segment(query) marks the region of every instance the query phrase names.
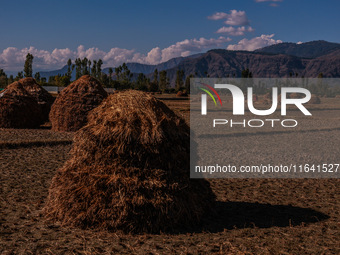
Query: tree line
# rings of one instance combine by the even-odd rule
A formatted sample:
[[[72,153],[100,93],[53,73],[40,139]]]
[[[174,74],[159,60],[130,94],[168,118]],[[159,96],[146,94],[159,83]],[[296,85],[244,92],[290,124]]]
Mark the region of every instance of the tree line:
[[[65,74],[59,74],[54,76],[50,76],[47,81],[46,77],[41,77],[40,73],[36,72],[34,75],[35,80],[42,86],[54,86],[67,87],[72,81],[72,75],[75,70],[75,79],[77,79],[84,75],[89,75],[97,79],[102,83],[103,87],[112,88],[119,90],[126,89],[134,89],[153,92],[170,92],[185,91],[190,93],[190,78],[199,77],[197,73],[185,76],[184,70],[177,69],[174,88],[170,88],[170,81],[166,70],[159,71],[155,69],[151,78],[146,76],[144,73],[139,73],[137,77],[133,77],[133,73],[129,69],[126,63],[114,68],[108,68],[108,74],[104,73],[102,69],[103,61],[100,59],[91,61],[85,57],[83,59],[79,58],[75,59],[74,64],[70,58],[67,62],[67,70]],[[25,77],[33,77],[33,64],[34,56],[28,52],[24,65],[23,71],[19,71],[15,78],[13,75],[7,76],[3,69],[0,69],[0,88],[5,88],[7,85]],[[320,95],[329,95],[334,93],[334,91],[329,91],[322,82],[315,86],[310,86],[311,92]],[[248,68],[241,71],[241,78],[251,78],[254,76]],[[258,93],[261,94],[266,92],[266,88],[259,86],[253,89]],[[289,73],[289,77],[298,77],[298,73],[293,73]],[[225,76],[228,78],[231,77],[236,78],[235,72],[234,74]],[[207,71],[203,73],[205,77],[210,77]],[[319,73],[318,78],[323,78],[323,74]]]

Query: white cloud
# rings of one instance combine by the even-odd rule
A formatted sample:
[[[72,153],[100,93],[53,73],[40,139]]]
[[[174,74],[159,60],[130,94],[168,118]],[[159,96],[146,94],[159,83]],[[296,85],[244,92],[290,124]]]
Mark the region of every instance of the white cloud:
[[[218,20],[225,19],[225,24],[233,26],[242,26],[249,25],[249,22],[247,17],[245,11],[243,11],[231,10],[229,14],[227,13],[221,12],[217,12],[214,14],[210,16],[208,16],[208,19],[214,20]]]
[[[256,37],[249,40],[245,38],[238,42],[238,44],[230,45],[226,48],[229,50],[243,50],[250,51],[275,44],[282,43],[282,41],[273,39],[274,35],[275,34],[270,34],[272,35],[261,35],[260,37]]]
[[[74,52],[68,48],[62,49],[55,49],[51,51],[41,50],[32,47],[20,49],[13,47],[9,47],[0,52],[0,68],[10,71],[17,71],[22,70],[27,53],[31,53],[34,57],[33,64],[34,69],[45,70],[50,70],[60,68],[66,64],[69,58],[73,60],[86,57],[91,60],[102,58],[104,63],[104,67],[121,65],[124,62],[135,62],[149,64],[157,64],[168,60],[175,57],[183,57],[209,49],[216,47],[223,47],[225,43],[231,41],[231,38],[222,37],[209,39],[205,38],[193,39],[188,39],[178,42],[163,49],[156,47],[152,49],[146,54],[139,53],[132,49],[112,48],[107,52],[94,47],[86,49],[83,45],[78,46]]]
[[[239,36],[244,35],[245,32],[253,32],[254,30],[253,28],[249,26],[247,29],[245,26],[234,28],[236,27],[229,26],[231,27],[223,27],[219,29],[218,29],[216,33],[224,33],[228,34],[232,36]]]
[[[185,40],[172,45],[169,47],[162,50],[162,62],[166,61],[172,58],[181,56],[184,57],[189,55],[195,52],[200,52],[205,49],[216,47],[221,47],[225,43],[231,41],[231,39],[229,38],[224,37],[220,36],[222,37],[215,39],[214,38],[208,39],[205,38]]]
[[[301,41],[300,41],[295,44],[301,45],[299,44],[303,44],[303,42]]]

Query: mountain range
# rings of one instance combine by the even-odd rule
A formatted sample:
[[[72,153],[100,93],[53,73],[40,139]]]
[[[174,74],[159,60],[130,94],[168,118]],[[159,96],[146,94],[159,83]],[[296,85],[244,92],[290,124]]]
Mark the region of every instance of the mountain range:
[[[178,57],[157,65],[151,65],[136,63],[127,63],[128,68],[136,77],[138,73],[145,73],[150,79],[156,67],[159,71],[166,70],[170,81],[171,87],[175,85],[176,73],[179,69],[184,71],[185,76],[193,74],[197,77],[206,77],[207,73],[211,77],[224,77],[231,76],[240,77],[242,70],[249,69],[252,73],[254,77],[288,77],[292,74],[301,77],[316,77],[322,72],[324,77],[340,78],[340,44],[323,41],[314,41],[303,43],[283,43],[277,44],[253,51],[233,51],[221,49],[210,50],[206,53],[198,54],[187,57]],[[67,65],[61,69],[53,71],[40,73],[42,77],[48,77],[52,75],[62,74],[66,73]],[[103,72],[108,74],[108,68],[104,68]]]

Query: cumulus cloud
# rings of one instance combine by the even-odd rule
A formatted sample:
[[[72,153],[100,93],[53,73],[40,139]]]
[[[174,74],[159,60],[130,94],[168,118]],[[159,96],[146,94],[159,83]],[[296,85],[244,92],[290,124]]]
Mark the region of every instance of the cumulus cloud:
[[[236,44],[232,45],[230,45],[226,48],[229,50],[243,50],[250,51],[275,44],[282,43],[282,41],[273,39],[274,35],[275,34],[270,34],[272,35],[262,35],[258,37],[253,38],[249,40],[250,39],[243,39]]]
[[[227,13],[221,12],[217,12],[214,14],[210,16],[208,16],[208,19],[215,20],[220,20],[225,19],[225,24],[233,26],[242,26],[249,25],[249,21],[246,15],[245,11],[243,11],[231,10],[229,14]]]
[[[29,53],[33,54],[34,58],[33,65],[35,69],[42,70],[50,70],[60,68],[67,63],[68,59],[84,58],[85,57],[91,60],[98,59],[102,59],[104,63],[103,67],[113,66],[117,66],[125,62],[135,62],[149,64],[157,64],[168,60],[175,57],[185,57],[195,53],[201,52],[210,48],[219,47],[223,47],[225,43],[231,41],[231,38],[222,37],[216,38],[210,38],[188,39],[178,42],[163,49],[156,47],[151,50],[146,54],[139,53],[132,49],[113,48],[108,51],[104,51],[94,47],[86,49],[82,44],[75,51],[68,48],[62,49],[55,49],[52,51],[40,50],[34,47],[20,49],[13,47],[9,47],[0,52],[0,68],[11,71],[15,71],[22,70],[26,55]]]
[[[250,26],[246,28],[245,26],[234,28],[236,27],[229,26],[231,27],[226,27],[224,26],[216,31],[216,33],[224,33],[228,34],[232,36],[239,36],[244,35],[245,32],[252,32],[255,30]]]

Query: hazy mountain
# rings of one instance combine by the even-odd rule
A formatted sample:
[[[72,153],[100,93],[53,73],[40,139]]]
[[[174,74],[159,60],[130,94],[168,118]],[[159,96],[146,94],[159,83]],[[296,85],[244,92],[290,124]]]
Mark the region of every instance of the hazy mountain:
[[[162,63],[156,65],[152,65],[136,63],[127,63],[127,65],[130,71],[135,74],[142,73],[146,74],[153,73],[155,69],[159,69],[157,70],[160,71],[173,68],[177,66],[182,60],[187,59],[191,59],[199,56],[203,54],[196,54],[186,57],[180,57],[174,58]],[[40,73],[41,77],[45,77],[48,79],[49,76],[54,76],[59,74],[62,75],[66,74],[68,68],[66,64],[65,66],[60,69],[51,71],[41,71]],[[109,68],[104,68],[103,71],[104,73],[108,74],[108,72]],[[72,77],[72,79],[75,79],[75,70],[73,70]]]
[[[340,43],[333,43],[325,41],[320,40],[318,41],[313,41],[299,44],[293,43],[282,43],[273,45],[256,50],[255,52],[261,52],[273,54],[282,54],[295,56],[303,58],[316,58],[327,54],[337,49],[340,49]]]
[[[61,74],[59,75],[63,75],[67,73],[68,67],[66,64],[65,66],[60,69],[55,70],[51,71],[41,71],[39,72],[41,77],[45,77],[47,79],[51,76],[55,76]],[[75,79],[75,70],[73,70],[72,77],[72,79]]]
[[[203,54],[198,54],[187,57],[183,57],[175,58],[157,65],[149,65],[137,63],[127,63],[129,69],[134,74],[134,78],[141,72],[147,75],[147,77],[152,78],[152,74],[155,69],[162,70],[167,70],[168,76],[170,80],[171,86],[175,86],[176,73],[178,69],[184,70],[185,75],[193,74],[197,77],[206,77],[206,72],[211,77],[224,77],[231,76],[240,77],[243,70],[248,68],[253,74],[253,77],[289,77],[290,73],[295,74],[297,73],[299,77],[317,77],[321,71],[325,77],[340,77],[340,44],[323,41],[314,41],[300,44],[292,43],[282,43],[263,48],[252,52],[246,51],[232,51],[220,49],[211,50]],[[41,72],[41,76],[47,78],[51,75],[64,74],[67,70],[67,65],[61,69],[49,72]],[[103,72],[108,73],[108,68],[104,68]],[[73,72],[73,80],[75,77],[75,72]]]

